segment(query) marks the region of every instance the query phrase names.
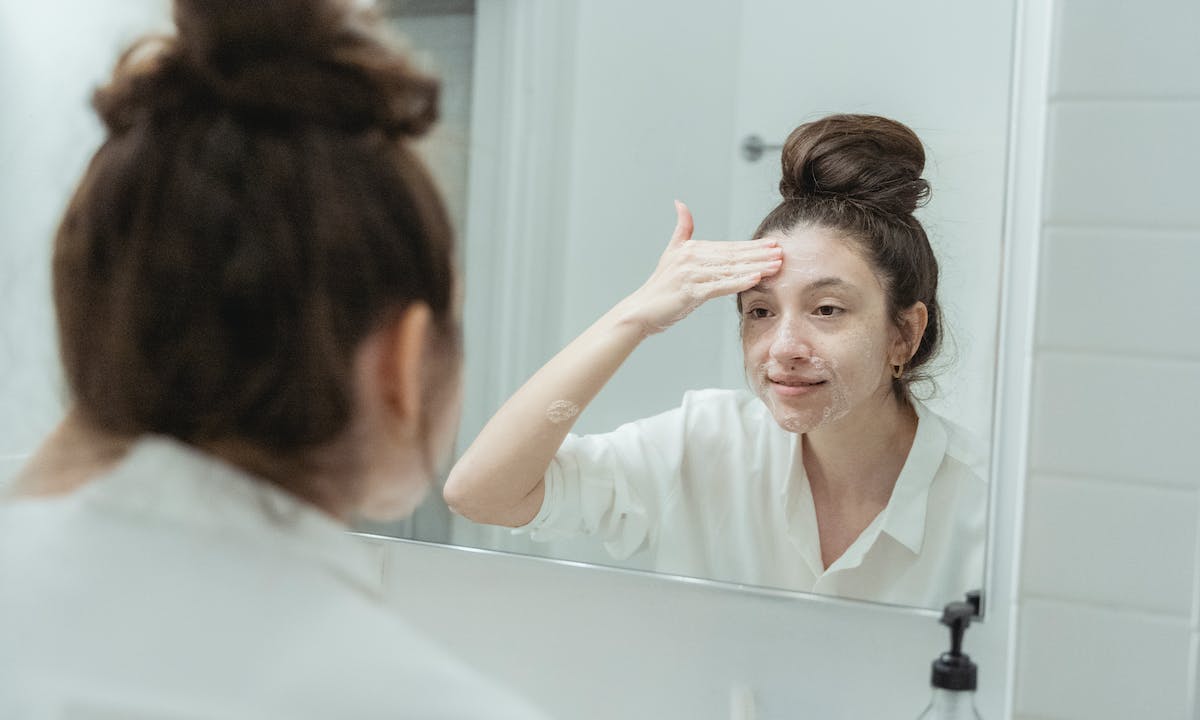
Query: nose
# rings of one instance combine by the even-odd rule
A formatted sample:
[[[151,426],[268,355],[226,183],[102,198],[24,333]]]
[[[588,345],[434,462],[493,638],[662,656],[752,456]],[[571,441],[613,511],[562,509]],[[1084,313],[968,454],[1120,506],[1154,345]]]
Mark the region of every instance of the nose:
[[[769,351],[772,359],[778,363],[790,363],[809,360],[812,356],[812,347],[810,342],[808,329],[805,323],[786,318],[776,326]]]

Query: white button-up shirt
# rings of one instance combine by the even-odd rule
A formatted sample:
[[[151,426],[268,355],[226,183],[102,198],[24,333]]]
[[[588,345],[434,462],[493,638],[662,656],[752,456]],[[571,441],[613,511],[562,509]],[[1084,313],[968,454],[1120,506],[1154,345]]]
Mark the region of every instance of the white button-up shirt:
[[[383,603],[380,564],[343,526],[311,506],[212,457],[170,440],[156,438],[141,440],[113,471],[62,497],[11,500],[0,505],[0,718],[456,718],[539,718],[543,716],[446,653]]]
[[[780,428],[760,399],[745,391],[705,390],[686,393],[680,408],[624,425],[610,433],[567,437],[545,474],[545,500],[537,516],[524,529],[537,541],[591,534],[599,537],[615,560],[628,559],[661,572],[936,609],[982,586],[988,497],[981,457],[967,433],[914,400],[918,418],[917,435],[886,507],[828,569],[822,561],[815,508],[797,435]]]

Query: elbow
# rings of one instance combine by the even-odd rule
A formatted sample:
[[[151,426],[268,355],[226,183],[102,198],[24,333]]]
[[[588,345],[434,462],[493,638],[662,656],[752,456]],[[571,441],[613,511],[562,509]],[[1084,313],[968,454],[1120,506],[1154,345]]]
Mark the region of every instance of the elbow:
[[[536,513],[531,514],[523,507],[524,501],[518,502],[515,507],[488,493],[487,484],[460,461],[450,472],[442,489],[443,499],[451,511],[460,516],[476,523],[510,527],[519,527],[531,521]]]
[[[470,484],[456,465],[448,476],[442,490],[442,497],[449,509],[456,514],[473,521],[483,522],[478,516],[477,511],[473,504],[474,494],[470,490]]]

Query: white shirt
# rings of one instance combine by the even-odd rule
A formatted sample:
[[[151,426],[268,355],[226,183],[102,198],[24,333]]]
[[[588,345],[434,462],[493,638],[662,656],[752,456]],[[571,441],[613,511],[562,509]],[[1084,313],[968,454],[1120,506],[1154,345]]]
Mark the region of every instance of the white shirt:
[[[0,718],[324,718],[539,718],[543,716],[446,653],[383,603],[380,563],[344,527],[311,506],[208,455],[170,440],[152,437],[138,442],[119,466],[64,497],[13,500],[0,505]]]
[[[919,427],[887,506],[827,570],[822,561],[815,508],[796,435],[780,428],[760,399],[745,391],[703,390],[686,393],[680,408],[624,425],[609,434],[567,437],[545,474],[545,499],[537,516],[524,529],[537,541],[591,534],[599,537],[615,559],[650,553],[650,566],[661,572],[936,609],[983,584],[987,491],[979,459],[966,433],[914,400]]]

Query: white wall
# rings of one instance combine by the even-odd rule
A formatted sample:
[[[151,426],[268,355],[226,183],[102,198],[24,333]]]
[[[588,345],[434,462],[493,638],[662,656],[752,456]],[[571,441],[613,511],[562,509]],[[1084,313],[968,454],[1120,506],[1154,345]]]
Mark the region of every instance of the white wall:
[[[669,239],[675,221],[674,198],[688,201],[696,216],[696,237],[722,239],[729,221],[734,99],[738,67],[740,1],[732,0],[705,1],[701,9],[681,0],[662,1],[578,2],[569,156],[567,225],[562,239],[560,327],[548,329],[556,349],[563,346],[649,277]],[[622,423],[676,407],[685,389],[714,386],[720,368],[713,361],[713,333],[734,333],[734,314],[729,302],[704,309],[664,334],[648,339],[578,419],[579,432],[608,432]]]
[[[0,484],[61,416],[63,395],[58,362],[50,288],[49,262],[54,233],[64,207],[86,163],[102,137],[100,125],[89,105],[91,90],[109,73],[120,49],[141,34],[162,28],[168,17],[168,0],[125,0],[115,3],[98,3],[91,0],[0,0],[0,185],[0,449]]]
[[[1200,606],[1200,464],[1195,451],[1200,432],[1200,298],[1200,183],[1200,4],[1183,0],[1057,0],[1049,107],[1034,389],[1021,580],[1015,706],[1018,717],[1044,720],[1200,717],[1197,701]]]

